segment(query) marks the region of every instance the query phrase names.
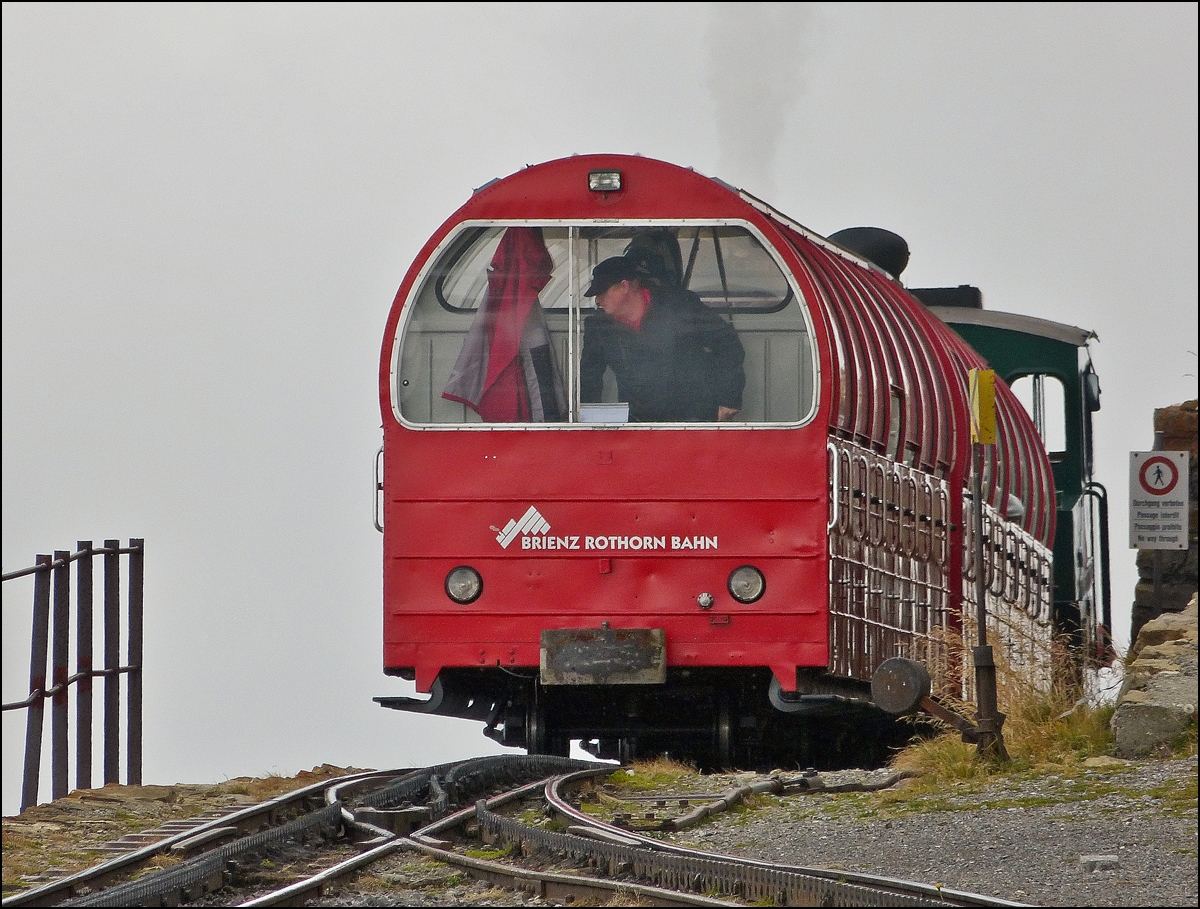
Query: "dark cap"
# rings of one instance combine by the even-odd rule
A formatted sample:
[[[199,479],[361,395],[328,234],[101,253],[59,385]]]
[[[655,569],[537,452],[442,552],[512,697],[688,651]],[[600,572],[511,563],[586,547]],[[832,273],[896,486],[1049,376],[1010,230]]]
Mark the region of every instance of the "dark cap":
[[[592,297],[602,294],[612,286],[624,280],[638,280],[644,283],[653,281],[653,274],[644,262],[622,256],[616,256],[605,260],[596,265],[593,270],[591,283],[583,296]]]

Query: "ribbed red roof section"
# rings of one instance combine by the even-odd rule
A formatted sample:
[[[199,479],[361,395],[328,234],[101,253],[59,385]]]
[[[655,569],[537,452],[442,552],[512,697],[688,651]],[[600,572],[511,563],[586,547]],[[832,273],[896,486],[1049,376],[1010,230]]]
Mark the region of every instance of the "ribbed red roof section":
[[[971,475],[967,375],[970,368],[987,368],[987,364],[971,347],[886,274],[839,253],[787,225],[779,226],[805,265],[820,297],[812,302],[826,324],[831,340],[833,406],[829,409],[831,434],[887,455],[890,437],[899,432],[897,460],[909,446],[916,452],[917,465],[961,483]],[[1022,405],[1003,382],[996,381],[997,445],[985,448],[985,484],[990,504],[1007,514],[1010,494],[1024,503],[1024,527],[1045,546],[1053,543],[1055,502],[1050,464]],[[898,427],[892,427],[894,395],[902,399]]]

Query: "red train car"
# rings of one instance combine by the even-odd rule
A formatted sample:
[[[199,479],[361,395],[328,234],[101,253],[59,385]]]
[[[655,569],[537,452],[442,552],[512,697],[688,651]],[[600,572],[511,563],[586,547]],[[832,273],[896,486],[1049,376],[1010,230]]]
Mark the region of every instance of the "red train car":
[[[382,464],[376,464],[384,539],[383,671],[414,681],[430,698],[378,698],[387,707],[480,720],[495,740],[534,752],[564,754],[573,738],[601,757],[667,752],[708,766],[795,762],[816,766],[873,761],[894,738],[893,722],[870,704],[869,681],[878,664],[897,654],[923,661],[943,684],[961,685],[947,642],[974,615],[963,513],[970,468],[966,369],[987,364],[896,280],[908,251],[869,249],[884,233],[847,232],[841,242],[821,237],[744,192],[685,168],[638,156],[590,155],[536,165],[480,188],[426,243],[401,284],[387,322],[381,353]],[[989,614],[1011,655],[1037,669],[1048,660],[1055,491],[1049,462],[1028,415],[1002,383],[997,383],[999,437],[985,464],[989,552],[1015,563],[989,596]],[[673,352],[657,381],[692,391],[730,368],[741,393],[717,419],[709,387],[705,412],[639,408],[632,370],[598,355],[606,317],[587,293],[597,265],[617,256],[640,265],[649,313],[673,295],[740,348],[736,366],[720,363],[711,334],[697,340],[676,324],[660,333]]]

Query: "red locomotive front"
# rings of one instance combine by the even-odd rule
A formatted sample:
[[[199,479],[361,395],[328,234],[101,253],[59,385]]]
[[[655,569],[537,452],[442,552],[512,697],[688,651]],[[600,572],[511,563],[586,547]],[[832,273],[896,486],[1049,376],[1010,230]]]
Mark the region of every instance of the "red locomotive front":
[[[496,740],[536,752],[565,753],[572,738],[602,757],[665,751],[710,765],[792,759],[820,765],[846,735],[839,721],[882,728],[862,693],[870,672],[886,656],[920,651],[957,604],[958,544],[949,542],[960,503],[963,443],[953,424],[963,407],[958,386],[938,379],[953,364],[936,334],[882,272],[804,231],[745,194],[686,169],[637,156],[578,156],[532,167],[481,189],[428,241],[397,293],[383,343],[379,396],[383,413],[384,661],[386,673],[412,679],[430,699],[380,698],[389,707],[479,719]],[[905,603],[875,602],[864,594],[882,571],[908,585]],[[611,303],[624,290],[639,307],[627,320]],[[894,532],[895,544],[886,560],[867,551]]]

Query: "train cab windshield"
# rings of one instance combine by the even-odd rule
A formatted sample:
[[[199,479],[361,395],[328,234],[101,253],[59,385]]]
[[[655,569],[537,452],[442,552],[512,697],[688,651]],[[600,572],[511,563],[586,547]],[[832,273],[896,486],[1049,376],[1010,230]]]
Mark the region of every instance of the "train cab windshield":
[[[407,304],[393,359],[393,408],[407,425],[467,426],[474,424],[622,424],[694,426],[796,425],[808,421],[815,411],[817,380],[809,312],[773,254],[752,230],[740,223],[581,225],[521,224],[466,224],[446,238]],[[589,292],[595,266],[615,256],[639,262],[638,284],[645,287],[646,313],[631,324],[612,318]]]

